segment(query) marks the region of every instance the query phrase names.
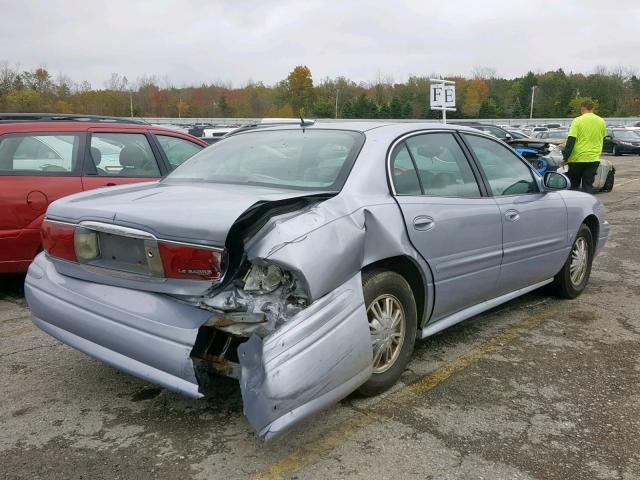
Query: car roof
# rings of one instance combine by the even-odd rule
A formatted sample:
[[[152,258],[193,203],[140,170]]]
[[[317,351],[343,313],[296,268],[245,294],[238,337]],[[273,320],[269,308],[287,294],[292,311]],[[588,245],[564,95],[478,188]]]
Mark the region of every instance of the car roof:
[[[177,130],[152,125],[140,122],[130,123],[107,122],[95,121],[60,120],[50,121],[36,121],[20,120],[14,121],[0,121],[0,134],[38,132],[43,133],[66,132],[71,133],[80,132],[84,132],[90,129],[105,132],[128,132],[151,133],[165,135],[169,135],[186,139],[204,146],[208,145],[201,139]]]
[[[245,130],[239,133],[251,132],[257,130],[261,131],[272,130],[285,130],[289,129],[302,128],[311,130],[316,129],[322,129],[343,130],[356,131],[364,133],[376,130],[405,130],[408,132],[418,130],[423,130],[436,129],[478,131],[470,127],[458,124],[445,124],[433,122],[396,122],[374,121],[318,121],[311,125],[302,126],[294,123],[267,125],[263,124],[255,128]]]

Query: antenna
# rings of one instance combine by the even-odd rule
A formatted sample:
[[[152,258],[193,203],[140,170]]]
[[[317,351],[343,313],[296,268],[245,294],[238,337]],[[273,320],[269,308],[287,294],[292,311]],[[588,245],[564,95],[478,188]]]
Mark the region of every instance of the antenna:
[[[304,117],[304,108],[300,108],[299,113],[300,122],[300,126],[304,128],[304,127],[313,125],[315,122],[312,120],[305,120]]]

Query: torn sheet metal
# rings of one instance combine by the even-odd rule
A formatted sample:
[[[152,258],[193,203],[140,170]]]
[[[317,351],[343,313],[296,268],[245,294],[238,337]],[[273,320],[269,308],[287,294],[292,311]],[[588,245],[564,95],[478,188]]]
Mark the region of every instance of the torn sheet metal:
[[[249,337],[255,333],[262,337],[271,333],[297,314],[308,305],[307,295],[300,286],[298,280],[291,274],[283,271],[275,265],[265,267],[253,264],[242,280],[237,279],[210,297],[205,297],[199,301],[199,307],[213,310],[213,315],[206,325],[234,335]]]
[[[429,267],[410,242],[399,207],[391,198],[387,200],[379,199],[377,204],[352,210],[355,199],[341,195],[315,205],[303,214],[282,220],[276,217],[270,221],[247,247],[247,259],[253,263],[275,263],[284,269],[297,274],[308,293],[310,301],[314,301],[331,291],[368,265],[382,259],[398,256],[407,256],[417,264],[424,276],[425,297],[429,303],[425,309],[425,320],[431,307],[432,297],[429,290],[432,285]]]
[[[271,438],[291,427],[306,417],[340,400],[356,389],[370,377],[372,366],[372,349],[362,289],[361,276],[359,272],[343,284],[302,311],[276,331],[263,339],[255,335],[238,347],[241,370],[240,384],[244,403],[244,413],[252,426],[262,437]]]

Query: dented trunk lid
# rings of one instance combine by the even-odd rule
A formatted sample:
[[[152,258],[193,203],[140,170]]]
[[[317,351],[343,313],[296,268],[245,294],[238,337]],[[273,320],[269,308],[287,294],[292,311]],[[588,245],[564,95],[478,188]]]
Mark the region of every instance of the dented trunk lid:
[[[108,233],[100,233],[100,257],[95,261],[71,262],[53,258],[57,271],[65,275],[97,283],[181,296],[201,295],[213,285],[209,280],[165,278],[154,276],[149,270],[147,256],[149,244],[138,234],[151,234],[151,244],[161,240],[217,248],[225,251],[231,263],[242,256],[243,246],[236,236],[230,247],[225,245],[229,233],[236,222],[252,235],[258,230],[267,210],[276,215],[283,203],[291,206],[304,197],[322,195],[328,192],[292,190],[249,185],[194,182],[144,184],[100,189],[65,197],[51,204],[46,215],[47,220],[76,224],[103,229],[106,225]],[[135,231],[138,235],[124,233],[127,229]]]
[[[305,191],[247,185],[191,182],[187,183],[161,183],[147,184],[99,189],[70,196],[52,203],[47,212],[47,218],[72,223],[79,223],[83,221],[95,221],[130,227],[148,232],[159,238],[173,241],[194,243],[222,247],[233,223],[252,206],[261,203],[307,196],[311,192]]]

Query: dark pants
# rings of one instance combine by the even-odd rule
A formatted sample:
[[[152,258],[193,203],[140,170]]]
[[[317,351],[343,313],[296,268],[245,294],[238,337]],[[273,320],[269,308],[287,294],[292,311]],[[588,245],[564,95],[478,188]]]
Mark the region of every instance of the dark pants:
[[[571,183],[571,190],[581,190],[587,193],[593,194],[594,192],[593,184],[598,167],[600,162],[577,162],[573,163],[569,163],[567,175]]]

